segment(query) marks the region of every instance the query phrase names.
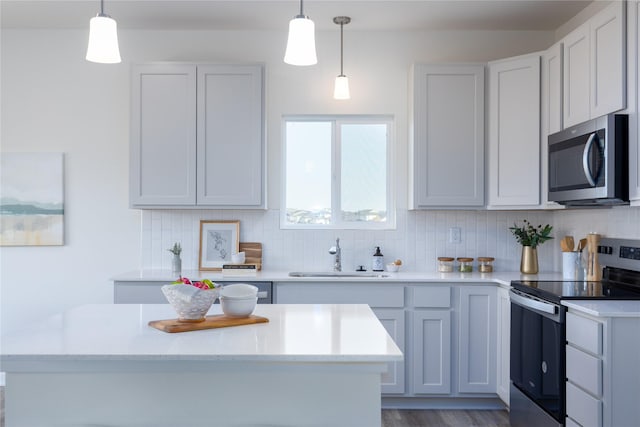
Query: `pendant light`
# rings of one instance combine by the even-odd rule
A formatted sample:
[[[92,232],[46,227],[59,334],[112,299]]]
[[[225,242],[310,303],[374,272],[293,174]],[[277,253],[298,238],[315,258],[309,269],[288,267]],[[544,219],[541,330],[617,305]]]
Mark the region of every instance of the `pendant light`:
[[[121,61],[119,50],[117,34],[117,25],[116,21],[104,13],[103,0],[101,0],[101,8],[100,12],[90,20],[90,30],[88,47],[86,55],[86,60],[98,63],[120,63]]]
[[[340,16],[332,18],[334,23],[340,25],[340,75],[336,77],[335,81],[334,92],[334,99],[343,100],[350,99],[350,95],[348,78],[344,75],[343,70],[343,26],[350,23],[351,18],[346,16]]]
[[[289,29],[287,45],[284,58],[284,62],[291,65],[304,66],[313,65],[317,63],[315,43],[315,24],[309,17],[304,15],[303,10],[303,0],[300,0],[300,13],[289,22]]]

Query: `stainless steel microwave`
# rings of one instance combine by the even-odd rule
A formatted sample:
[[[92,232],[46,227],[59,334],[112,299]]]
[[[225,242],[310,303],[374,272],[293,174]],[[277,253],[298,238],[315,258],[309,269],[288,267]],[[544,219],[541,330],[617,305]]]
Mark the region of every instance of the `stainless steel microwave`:
[[[548,199],[569,206],[590,206],[628,204],[628,116],[621,114],[609,114],[574,126],[548,136]]]

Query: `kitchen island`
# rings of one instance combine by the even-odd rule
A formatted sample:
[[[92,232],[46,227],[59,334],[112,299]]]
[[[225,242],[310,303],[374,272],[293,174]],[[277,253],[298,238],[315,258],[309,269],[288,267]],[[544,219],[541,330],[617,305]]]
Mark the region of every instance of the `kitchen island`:
[[[6,375],[6,427],[116,425],[156,427],[235,426],[269,425],[278,426],[375,426],[381,423],[381,376],[389,362],[402,360],[404,356],[367,305],[258,305],[254,314],[269,318],[269,323],[169,334],[147,326],[149,321],[177,317],[167,304],[131,305],[88,305],[80,306],[2,337],[1,362]],[[208,314],[219,314],[220,306],[215,304]]]

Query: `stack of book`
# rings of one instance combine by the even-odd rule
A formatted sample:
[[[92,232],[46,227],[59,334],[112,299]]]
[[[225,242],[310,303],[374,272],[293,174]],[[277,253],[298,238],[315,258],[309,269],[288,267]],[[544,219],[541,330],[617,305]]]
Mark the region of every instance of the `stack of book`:
[[[224,264],[222,267],[222,276],[256,276],[258,268],[257,264]]]

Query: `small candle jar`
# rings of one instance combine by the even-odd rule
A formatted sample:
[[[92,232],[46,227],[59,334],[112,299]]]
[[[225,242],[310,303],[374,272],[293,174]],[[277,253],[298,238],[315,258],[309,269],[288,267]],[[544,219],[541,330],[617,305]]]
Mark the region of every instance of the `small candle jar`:
[[[493,263],[495,259],[492,257],[478,257],[478,270],[483,273],[486,273],[493,272]]]
[[[473,258],[459,257],[458,259],[457,257],[458,265],[458,270],[463,273],[473,272]]]
[[[450,257],[439,257],[437,258],[438,262],[438,271],[441,272],[453,272],[454,268],[454,258]]]

